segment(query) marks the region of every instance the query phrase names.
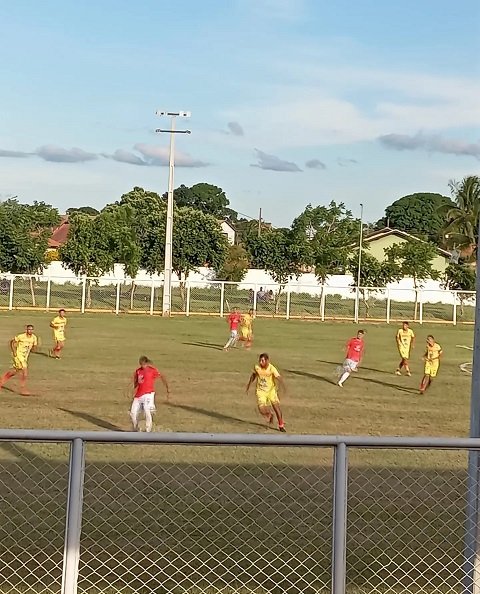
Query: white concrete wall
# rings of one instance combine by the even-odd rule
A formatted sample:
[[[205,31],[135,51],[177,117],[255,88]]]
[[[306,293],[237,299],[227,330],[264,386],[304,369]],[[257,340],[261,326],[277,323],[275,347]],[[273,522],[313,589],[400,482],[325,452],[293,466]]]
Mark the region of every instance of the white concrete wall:
[[[276,291],[277,286],[269,274],[262,270],[250,269],[239,287],[247,290],[252,289],[257,291],[261,288]],[[45,280],[49,279],[58,284],[72,283],[78,284],[82,281],[71,272],[64,268],[60,262],[52,262],[44,271],[42,275],[38,275],[38,280]],[[428,303],[440,303],[453,304],[454,300],[453,294],[449,291],[441,290],[439,282],[430,280],[425,283],[422,292],[422,301]],[[332,294],[347,298],[353,298],[352,287],[353,277],[349,275],[336,275],[329,278],[325,286],[326,295]],[[321,294],[321,287],[313,273],[301,275],[298,280],[292,280],[288,285],[290,291],[317,295]],[[413,301],[415,296],[412,279],[405,278],[401,282],[389,284],[390,299],[394,301]],[[196,272],[191,274],[188,279],[192,286],[207,287],[214,281],[214,272],[207,268],[201,268]],[[114,271],[110,274],[101,277],[99,285],[111,285],[121,279],[130,284],[131,279],[124,277],[123,265],[115,265]],[[160,283],[163,279],[162,275],[149,275],[144,271],[140,271],[136,278],[137,284],[151,286],[152,280]],[[380,300],[388,298],[386,293],[377,292],[374,299]],[[178,278],[174,275],[173,282],[178,284]]]

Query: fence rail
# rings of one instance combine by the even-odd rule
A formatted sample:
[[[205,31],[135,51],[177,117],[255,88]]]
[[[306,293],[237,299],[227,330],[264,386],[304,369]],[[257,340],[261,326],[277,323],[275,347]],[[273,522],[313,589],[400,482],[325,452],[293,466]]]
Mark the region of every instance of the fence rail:
[[[172,290],[172,314],[186,316],[202,315],[207,316],[223,316],[235,306],[245,309],[253,308],[259,316],[295,319],[397,322],[406,318],[420,323],[433,322],[457,324],[474,322],[475,293],[458,291],[390,288],[364,288],[356,289],[348,286],[330,287],[312,286],[290,284],[280,290],[278,285],[258,285],[212,281],[196,282],[188,281],[184,284],[174,283]],[[153,315],[162,313],[162,281],[149,279],[139,280],[134,283],[120,279],[109,281],[104,279],[86,278],[75,280],[56,277],[34,277],[17,275],[3,278],[0,282],[0,310],[12,310],[16,309],[50,311],[63,307],[71,311],[88,312],[136,313]]]
[[[125,593],[219,594],[316,593],[478,593],[478,527],[479,477],[467,468],[479,468],[480,439],[332,436],[90,432],[0,430],[0,593]]]

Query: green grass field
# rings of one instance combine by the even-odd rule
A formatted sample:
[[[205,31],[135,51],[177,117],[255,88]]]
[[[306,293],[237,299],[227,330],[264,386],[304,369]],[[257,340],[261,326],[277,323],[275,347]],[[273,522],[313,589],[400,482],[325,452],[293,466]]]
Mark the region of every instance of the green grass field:
[[[351,324],[258,319],[255,324],[255,344],[251,353],[239,348],[227,354],[220,349],[228,335],[225,321],[214,318],[163,319],[149,316],[69,315],[68,340],[63,360],[56,361],[44,356],[50,344],[49,314],[1,313],[3,343],[0,366],[9,367],[8,339],[32,321],[42,341],[42,353],[30,356],[30,397],[18,396],[16,379],[0,395],[3,427],[99,430],[129,430],[127,386],[139,355],[147,353],[170,379],[173,402],[165,404],[158,390],[156,428],[165,431],[234,432],[269,432],[256,412],[254,395],[245,396],[244,387],[257,354],[266,350],[284,375],[288,391],[281,399],[289,433],[466,436],[468,429],[470,379],[458,366],[471,359],[471,353],[455,345],[472,345],[472,327],[416,326],[417,345],[412,362],[413,378],[396,377],[395,326],[367,325],[366,355],[361,370],[340,390],[335,384],[335,369],[343,358],[343,344],[357,329]],[[330,579],[332,484],[332,450],[326,449],[88,445],[79,592],[232,593],[328,592]],[[356,450],[350,456],[348,558],[348,592],[460,592],[466,469],[466,454],[456,452]],[[61,575],[68,455],[65,445],[0,444],[0,592],[56,592]],[[418,395],[424,339],[432,331],[445,350],[439,378],[424,398]]]

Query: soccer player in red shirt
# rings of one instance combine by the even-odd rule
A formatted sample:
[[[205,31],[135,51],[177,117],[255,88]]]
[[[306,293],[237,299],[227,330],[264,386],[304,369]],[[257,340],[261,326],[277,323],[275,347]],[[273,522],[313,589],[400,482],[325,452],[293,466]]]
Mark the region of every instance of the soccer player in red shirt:
[[[155,411],[155,383],[156,379],[160,379],[165,387],[168,401],[170,393],[168,383],[166,379],[146,356],[142,356],[139,360],[139,365],[134,374],[133,383],[135,391],[131,408],[130,414],[134,431],[138,431],[138,427],[139,417],[142,409],[145,415],[146,425],[146,432],[151,432],[153,424],[153,414]]]
[[[363,357],[364,347],[364,340],[365,330],[358,330],[356,337],[350,339],[346,346],[346,358],[343,364],[343,372],[338,383],[338,387],[343,387],[344,382],[346,381],[352,372],[356,371]]]
[[[238,328],[242,317],[237,306],[236,306],[227,318],[227,322],[229,325],[230,333],[230,337],[224,347],[224,350],[227,351],[237,343],[238,337]]]

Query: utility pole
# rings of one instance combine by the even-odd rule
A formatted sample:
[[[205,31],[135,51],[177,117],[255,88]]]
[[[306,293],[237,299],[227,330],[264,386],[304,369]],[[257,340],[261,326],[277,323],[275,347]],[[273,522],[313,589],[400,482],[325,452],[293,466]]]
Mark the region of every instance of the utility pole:
[[[170,129],[156,129],[156,133],[166,133],[170,134],[169,169],[166,230],[165,241],[164,280],[162,306],[162,316],[170,316],[171,312],[172,273],[173,245],[173,208],[174,202],[173,198],[175,154],[174,138],[176,133],[185,134],[191,134],[190,130],[176,130],[175,123],[177,117],[190,117],[191,113],[182,111],[176,112],[156,111],[156,115],[161,116],[166,116],[171,118],[171,125]]]
[[[261,235],[262,219],[262,208],[260,208],[259,211],[258,228],[258,237],[262,236]]]

